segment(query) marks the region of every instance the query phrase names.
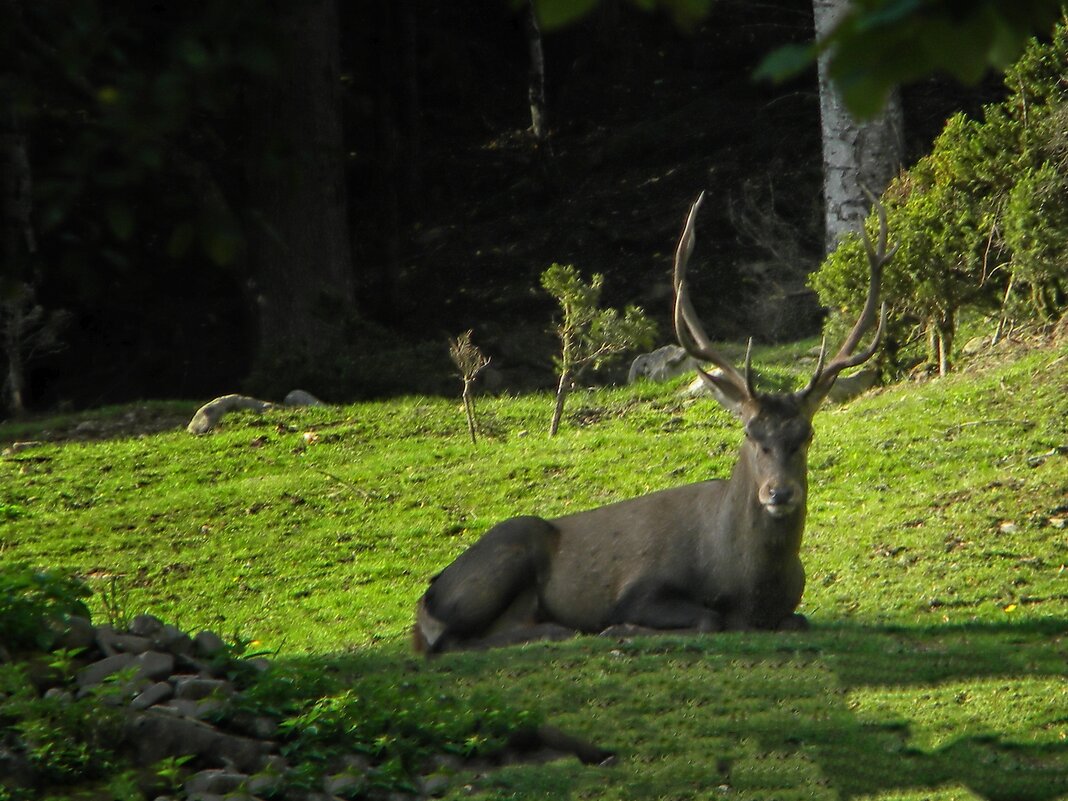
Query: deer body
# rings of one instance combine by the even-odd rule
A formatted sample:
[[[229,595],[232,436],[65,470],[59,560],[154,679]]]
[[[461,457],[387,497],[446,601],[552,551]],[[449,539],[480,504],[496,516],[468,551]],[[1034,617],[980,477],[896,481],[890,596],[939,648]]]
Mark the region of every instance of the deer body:
[[[675,259],[675,328],[681,344],[692,355],[721,367],[715,374],[699,370],[719,401],[743,421],[746,435],[729,480],[710,480],[658,492],[558,518],[518,517],[496,525],[435,578],[417,605],[416,648],[429,651],[498,644],[603,630],[620,624],[658,630],[698,630],[799,628],[805,619],[795,613],[804,589],[804,572],[799,555],[805,520],[807,496],[807,450],[812,437],[811,419],[840,371],[872,356],[876,342],[860,354],[851,354],[874,315],[881,266],[890,258],[885,251],[885,219],[879,206],[882,236],[878,254],[867,243],[873,278],[865,310],[836,357],[825,369],[822,358],[807,389],[794,394],[766,395],[754,391],[747,357],[744,377],[714,351],[691,309],[683,274],[693,244],[693,225],[700,198],[691,208]]]

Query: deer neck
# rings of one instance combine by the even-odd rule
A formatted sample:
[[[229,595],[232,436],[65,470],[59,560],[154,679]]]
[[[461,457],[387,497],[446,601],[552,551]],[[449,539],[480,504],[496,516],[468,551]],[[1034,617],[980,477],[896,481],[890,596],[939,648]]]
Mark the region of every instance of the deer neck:
[[[719,522],[720,530],[740,547],[772,554],[784,552],[795,552],[799,550],[805,523],[807,502],[807,470],[794,479],[802,494],[800,501],[792,511],[786,514],[772,515],[760,500],[760,487],[764,479],[755,472],[753,465],[753,458],[747,447],[743,448],[729,478],[720,509],[721,513]]]

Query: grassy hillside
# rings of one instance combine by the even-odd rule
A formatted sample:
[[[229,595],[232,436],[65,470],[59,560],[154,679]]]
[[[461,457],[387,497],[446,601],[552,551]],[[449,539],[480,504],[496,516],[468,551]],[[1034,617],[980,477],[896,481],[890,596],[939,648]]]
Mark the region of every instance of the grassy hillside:
[[[561,436],[548,441],[549,396],[480,399],[478,411],[488,435],[473,447],[458,402],[427,398],[226,418],[219,431],[197,439],[180,430],[136,436],[68,440],[12,449],[0,461],[0,558],[74,570],[100,591],[92,603],[129,616],[146,610],[191,629],[203,626],[255,640],[291,665],[353,678],[369,676],[461,699],[503,698],[621,752],[619,765],[591,769],[572,761],[501,768],[473,783],[475,798],[936,798],[1051,799],[1068,795],[1068,344],[1011,353],[998,363],[929,383],[893,387],[818,415],[811,457],[809,524],[802,552],[809,580],[802,606],[814,628],[801,634],[732,634],[611,641],[595,638],[418,661],[406,652],[412,606],[429,578],[495,521],[524,512],[550,516],[728,472],[740,434],[738,425],[710,401],[681,399],[675,385],[597,391],[573,396]],[[32,439],[69,422],[45,421],[29,428],[0,427],[0,441]],[[80,429],[90,435],[129,410],[110,410]],[[788,368],[772,368],[768,383],[802,382]],[[801,347],[756,356],[790,363]],[[449,792],[466,798],[465,777]]]

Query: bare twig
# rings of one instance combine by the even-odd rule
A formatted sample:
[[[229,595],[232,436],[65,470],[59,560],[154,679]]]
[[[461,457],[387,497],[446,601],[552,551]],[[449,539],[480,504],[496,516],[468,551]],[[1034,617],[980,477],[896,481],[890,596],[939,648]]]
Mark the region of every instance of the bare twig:
[[[491,362],[472,341],[472,331],[468,330],[454,339],[449,341],[451,358],[460,372],[463,383],[463,391],[462,395],[470,436],[473,444],[477,442],[474,404],[472,392],[473,384],[478,374]]]
[[[1033,428],[1035,423],[1028,420],[1017,420],[1000,418],[998,419],[993,419],[970,421],[956,424],[946,429],[946,434],[960,433],[966,428],[988,425],[1016,425],[1028,429]]]

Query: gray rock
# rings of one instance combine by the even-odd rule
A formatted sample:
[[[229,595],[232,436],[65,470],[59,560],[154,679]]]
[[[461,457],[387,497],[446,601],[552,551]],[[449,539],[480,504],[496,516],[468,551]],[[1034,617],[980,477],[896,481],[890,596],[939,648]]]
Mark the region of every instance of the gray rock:
[[[171,699],[165,704],[158,705],[156,709],[175,716],[199,720],[205,719],[222,708],[222,703],[206,700]]]
[[[230,726],[242,734],[258,739],[265,740],[271,739],[277,734],[278,724],[273,718],[262,715],[255,715],[248,712],[238,712],[230,718]]]
[[[450,786],[451,782],[448,776],[441,774],[432,774],[419,779],[419,788],[422,795],[430,797],[443,796]]]
[[[129,628],[129,633],[137,636],[149,638],[153,637],[159,633],[164,629],[164,624],[160,619],[152,615],[146,614],[135,616]]]
[[[348,754],[340,757],[338,761],[339,771],[366,773],[370,770],[372,765],[371,761],[366,755],[360,754]]]
[[[112,656],[118,653],[117,649],[111,644],[117,634],[116,630],[109,624],[101,624],[95,628],[95,638],[97,647],[107,656]]]
[[[143,710],[167,700],[173,696],[174,689],[170,683],[165,681],[161,681],[151,685],[134,698],[131,703],[131,707],[136,710]]]
[[[649,353],[639,355],[633,361],[628,374],[628,383],[633,383],[640,378],[661,382],[665,381],[693,370],[697,363],[684,349],[677,345],[667,345]]]
[[[238,790],[250,779],[247,774],[235,772],[224,769],[209,769],[193,774],[183,785],[187,793],[204,793],[227,794]]]
[[[214,428],[224,415],[233,410],[250,410],[260,414],[276,407],[273,404],[243,395],[232,394],[214,399],[200,408],[195,414],[187,426],[187,431],[192,434],[201,435],[206,433]]]
[[[173,672],[175,667],[175,658],[173,654],[156,651],[148,651],[139,655],[135,660],[141,676],[153,680],[160,680],[170,676]]]
[[[151,640],[145,637],[129,634],[115,634],[104,637],[109,649],[114,652],[121,653],[141,654],[151,649],[152,645]]]
[[[225,643],[218,635],[213,632],[204,630],[198,633],[193,640],[193,651],[196,656],[205,659],[210,659],[225,650]]]
[[[176,655],[176,666],[179,672],[193,674],[203,678],[218,678],[224,676],[227,671],[227,666],[221,662],[217,664],[195,658],[191,656]]]
[[[300,389],[294,389],[287,394],[284,399],[285,406],[326,406],[326,404],[310,393]]]
[[[245,789],[254,796],[277,796],[285,786],[285,778],[282,771],[264,770],[249,777]]]
[[[973,356],[988,348],[993,343],[993,338],[985,336],[976,336],[969,340],[961,349],[961,353],[966,356]]]
[[[326,793],[330,795],[351,795],[358,791],[366,782],[365,775],[361,772],[353,772],[348,771],[325,777],[323,781],[323,788]]]
[[[270,754],[264,761],[262,768],[262,772],[273,772],[281,774],[288,770],[290,766],[286,758],[276,754]]]
[[[24,756],[8,749],[0,744],[0,775],[5,779],[2,787],[6,789],[11,788],[28,787],[34,785],[38,778],[37,774],[29,760]]]
[[[444,753],[432,756],[429,760],[429,763],[435,773],[454,774],[464,768],[464,759],[456,754],[450,754]]]
[[[265,657],[254,657],[249,659],[243,660],[243,664],[247,665],[261,673],[266,672],[271,666],[270,660]]]
[[[66,622],[65,627],[56,642],[57,647],[68,649],[88,649],[94,645],[97,635],[96,630],[89,619],[81,616],[72,616]]]
[[[132,719],[127,728],[127,739],[134,744],[137,763],[143,766],[154,764],[167,757],[187,754],[205,759],[216,765],[229,764],[237,771],[252,774],[261,768],[272,744],[223,733],[211,725],[196,720],[159,713],[159,705]]]
[[[874,369],[866,369],[847,376],[839,376],[826,397],[833,403],[843,403],[862,394],[875,385],[878,378],[878,371]]]
[[[151,637],[153,645],[157,650],[167,651],[178,656],[190,656],[193,651],[193,640],[188,634],[171,625],[166,625]]]
[[[228,697],[234,694],[234,687],[232,683],[224,679],[204,678],[198,675],[190,677],[178,677],[175,682],[175,695],[176,699],[193,700],[199,700],[211,697]]]
[[[98,685],[110,676],[132,666],[137,658],[130,654],[115,654],[88,665],[77,672],[76,677],[76,682],[79,688],[92,687]]]

